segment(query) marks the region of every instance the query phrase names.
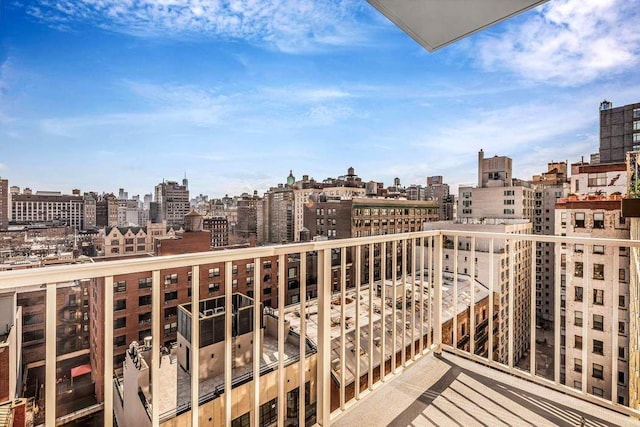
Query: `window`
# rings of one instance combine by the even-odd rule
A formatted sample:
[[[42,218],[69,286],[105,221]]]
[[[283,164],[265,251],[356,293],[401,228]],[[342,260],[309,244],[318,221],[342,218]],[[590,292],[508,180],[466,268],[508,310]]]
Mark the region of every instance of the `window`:
[[[271,267],[271,261],[264,261],[263,264],[263,268],[266,269],[270,269]]]
[[[506,205],[514,205],[515,203],[515,201],[510,199],[505,199],[504,201],[503,199],[503,204]]]
[[[150,312],[146,312],[148,313],[142,313],[138,315],[138,322],[140,325],[149,324],[152,322],[152,313]]]
[[[250,413],[248,412],[241,416],[233,420],[232,419],[231,427],[250,427]]]
[[[513,209],[504,209],[503,212],[505,215],[511,215],[515,213],[515,210]]]
[[[151,288],[152,286],[152,279],[150,276],[149,278],[145,278],[139,279],[139,289],[144,289]]]
[[[173,317],[177,316],[177,307],[169,307],[164,310],[164,317],[166,318]]]
[[[625,373],[622,371],[618,371],[618,384],[625,385]]]
[[[177,273],[173,273],[175,274],[165,275],[164,282],[165,285],[176,284],[178,283],[178,277]]]
[[[581,381],[575,381],[574,379],[574,388],[580,390],[581,390],[582,386],[582,385]]]
[[[603,366],[598,364],[595,364],[595,362],[592,366],[592,377],[595,378],[599,379],[603,379],[604,375],[603,374]]]
[[[576,244],[575,247],[575,252],[578,253],[582,253],[584,250],[584,245],[582,244]]]
[[[634,121],[633,124],[633,130],[636,131],[640,131],[640,121]]]
[[[578,373],[581,373],[582,371],[582,360],[577,358],[574,358],[574,371]]]
[[[598,387],[593,386],[592,389],[592,394],[599,397],[603,397],[603,389]]]
[[[593,304],[596,305],[603,305],[604,303],[604,290],[597,289],[593,289]]]
[[[626,350],[624,346],[619,346],[618,351],[618,358],[622,360],[626,360]]]
[[[216,292],[220,290],[220,285],[217,283],[213,283],[208,285],[208,291],[210,294]]]
[[[266,427],[276,422],[277,418],[277,398],[276,398],[260,406],[260,413],[259,418],[261,427]]]
[[[604,246],[602,245],[594,245],[593,248],[593,253],[596,254],[603,254],[605,253]]]
[[[625,296],[624,295],[620,295],[619,298],[619,308],[626,308],[625,300]]]
[[[114,283],[114,292],[117,293],[122,292],[126,292],[126,281],[118,281]]]
[[[603,341],[594,339],[593,342],[593,352],[594,354],[603,355],[604,348],[603,343]]]
[[[591,187],[602,186],[606,186],[607,182],[607,178],[606,173],[591,173],[589,174],[588,175],[588,186]]]
[[[114,347],[118,347],[123,346],[126,344],[126,337],[125,335],[121,335],[114,338]]]
[[[271,288],[264,288],[263,293],[265,295],[271,294]]]
[[[237,274],[238,272],[238,266],[234,264],[232,267],[232,274]]]
[[[575,287],[575,301],[581,302],[583,299],[583,288],[581,287]]]
[[[145,295],[147,296],[140,296],[139,298],[138,305],[139,307],[149,305],[151,305],[152,301],[152,297],[149,295]]]
[[[596,330],[603,331],[603,316],[601,315],[593,314],[593,329]]]
[[[114,329],[118,329],[126,327],[126,317],[123,317],[115,319],[114,324]]]
[[[626,275],[627,277],[625,268],[620,268],[619,271],[619,281],[625,283],[627,282]]]
[[[220,269],[218,268],[212,268],[208,270],[208,276],[209,278],[218,277],[220,276]]]
[[[636,108],[634,109],[633,110],[633,118],[640,118],[640,108]]]
[[[604,264],[594,264],[593,267],[593,278],[599,280],[604,280]]]
[[[640,142],[640,133],[634,133],[632,138],[633,142]]]
[[[577,212],[575,215],[575,222],[574,226],[577,228],[584,228],[585,224],[585,214],[581,212]]]
[[[172,300],[176,300],[178,297],[178,292],[176,291],[172,291],[168,292],[165,292],[164,297],[164,301],[167,302]]]
[[[574,314],[574,322],[575,326],[582,326],[583,324],[583,322],[582,311],[575,311]]]
[[[574,338],[574,347],[577,349],[582,349],[582,336],[575,335]]]
[[[246,272],[249,273],[250,273],[254,271],[254,263],[247,263],[246,266]]]
[[[126,308],[126,300],[124,299],[120,300],[116,300],[114,304],[114,311],[125,310]]]
[[[621,335],[626,335],[626,325],[624,321],[620,321],[619,323],[618,321],[618,333]]]
[[[290,267],[288,270],[288,279],[295,278],[297,274],[297,270],[296,267]]]
[[[604,229],[604,213],[600,212],[597,212],[593,214],[594,223],[593,224],[593,228],[597,228]]]
[[[574,267],[574,276],[577,277],[583,277],[583,263],[581,262],[575,262]]]

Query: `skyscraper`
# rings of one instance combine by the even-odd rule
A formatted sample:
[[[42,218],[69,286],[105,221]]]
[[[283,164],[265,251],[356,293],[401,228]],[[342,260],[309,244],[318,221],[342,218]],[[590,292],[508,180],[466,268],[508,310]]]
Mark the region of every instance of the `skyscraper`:
[[[8,180],[0,178],[0,229],[7,228],[9,220],[11,209],[11,196],[9,190]]]
[[[155,187],[155,201],[158,205],[159,209],[160,221],[166,221],[168,226],[180,225],[184,225],[184,217],[190,210],[190,205],[189,192],[186,177],[183,181],[183,185],[179,185],[177,182],[173,181],[162,182]]]
[[[630,104],[614,108],[612,102],[605,100],[600,105],[600,146],[599,151],[600,163],[614,163],[625,162],[626,158],[626,153],[633,150],[634,146],[640,145],[640,103]]]

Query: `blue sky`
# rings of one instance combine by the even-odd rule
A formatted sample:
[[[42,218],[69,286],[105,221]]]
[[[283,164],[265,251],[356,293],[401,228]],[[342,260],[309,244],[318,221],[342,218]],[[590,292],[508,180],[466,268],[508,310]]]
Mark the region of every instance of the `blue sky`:
[[[0,1],[0,175],[14,185],[40,190],[116,192],[122,186],[131,194],[149,193],[162,178],[180,180],[186,171],[192,192],[218,196],[260,190],[284,181],[291,168],[298,179],[305,173],[319,180],[344,174],[351,165],[363,179],[382,181],[388,186],[396,175],[405,184],[425,184],[428,175],[443,175],[450,185],[475,182],[477,151],[513,157],[515,176],[527,179],[545,169],[548,161],[576,160],[598,150],[598,105],[606,97],[616,106],[640,101],[640,0],[556,0],[430,55],[362,0],[28,0]]]

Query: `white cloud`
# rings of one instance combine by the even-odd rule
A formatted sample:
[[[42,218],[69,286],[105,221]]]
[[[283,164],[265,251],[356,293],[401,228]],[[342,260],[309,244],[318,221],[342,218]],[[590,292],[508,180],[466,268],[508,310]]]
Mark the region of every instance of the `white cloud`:
[[[9,116],[8,111],[9,95],[9,89],[10,81],[12,78],[13,73],[12,70],[12,62],[11,57],[7,57],[5,60],[0,63],[0,124],[7,123],[14,120]]]
[[[259,94],[271,101],[275,101],[279,103],[296,104],[311,104],[321,102],[333,101],[353,97],[353,94],[342,89],[334,87],[324,87],[320,86],[316,87],[302,86],[285,86],[283,87],[264,87],[259,90]]]
[[[27,13],[36,19],[54,27],[64,30],[79,22],[92,24],[104,29],[139,36],[186,36],[202,35],[224,38],[240,38],[261,44],[265,43],[285,52],[298,52],[361,43],[364,39],[363,25],[356,23],[356,15],[364,6],[356,0],[171,0],[40,0],[26,7]]]
[[[355,118],[363,118],[364,116],[358,113],[351,107],[344,105],[318,105],[309,109],[307,116],[311,125],[331,125],[337,122]]]
[[[503,33],[483,36],[472,48],[479,51],[478,58],[480,65],[487,70],[513,72],[527,80],[539,83],[548,83],[564,86],[574,86],[588,83],[602,77],[608,77],[636,68],[640,62],[640,26],[636,25],[640,17],[640,0],[552,0],[536,10],[530,18],[509,23]]]

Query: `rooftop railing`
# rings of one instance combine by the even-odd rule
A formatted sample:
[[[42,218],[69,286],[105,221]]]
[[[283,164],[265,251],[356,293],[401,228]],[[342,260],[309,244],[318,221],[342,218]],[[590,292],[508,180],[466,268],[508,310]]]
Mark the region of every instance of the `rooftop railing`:
[[[228,390],[249,383],[251,425],[261,425],[261,405],[276,399],[274,410],[277,426],[284,426],[286,418],[296,417],[300,426],[305,424],[307,407],[315,400],[316,424],[326,426],[369,394],[429,354],[446,351],[631,416],[640,417],[640,413],[618,402],[624,401],[630,374],[620,347],[628,353],[628,306],[620,303],[630,280],[621,281],[622,269],[627,279],[639,267],[622,248],[640,248],[639,241],[442,230],[286,245],[63,266],[0,273],[0,293],[40,290],[46,294],[45,327],[46,349],[43,406],[46,425],[55,425],[57,417],[56,369],[62,358],[56,352],[58,329],[56,302],[59,286],[92,278],[99,298],[92,302],[104,315],[92,323],[91,341],[92,363],[101,376],[105,426],[113,425],[114,401],[114,314],[114,277],[133,273],[152,272],[152,337],[149,414],[152,426],[160,425],[169,410],[188,417],[191,424],[197,427],[200,418],[182,410],[205,402],[199,375],[190,375],[188,402],[180,402],[173,408],[161,408],[160,369],[163,309],[161,272],[189,266],[192,286],[189,302],[201,300],[201,286],[209,280],[201,275],[201,266],[216,264],[224,266],[222,293],[225,297],[225,313],[232,313],[233,263],[253,262],[253,283],[262,283],[263,259],[277,258],[277,295],[268,295],[277,301],[271,312],[275,317],[278,356],[283,354],[290,327],[299,337],[298,362],[305,367],[288,373],[284,356],[270,362],[268,371],[275,376],[276,389],[264,391],[261,374],[247,383],[247,375],[234,379],[234,339],[224,340],[224,379],[214,389],[217,399],[222,399],[221,416],[213,424],[231,426],[231,421],[241,416]],[[536,326],[536,242],[553,252],[557,263],[552,275],[555,321],[550,332]],[[255,285],[251,372],[266,373],[261,364],[261,304],[265,298]],[[288,306],[288,260],[295,259],[299,270],[299,300]],[[199,320],[191,322],[191,346],[199,348]],[[200,351],[190,352],[188,366],[201,367]],[[232,337],[232,316],[225,315],[225,337]],[[119,397],[130,400],[120,382],[115,383]],[[546,356],[542,361],[537,356],[544,335]],[[593,315],[602,316],[604,327],[595,329]],[[573,311],[581,311],[581,323],[575,322]],[[566,269],[560,270],[562,253],[566,255]],[[595,245],[605,247],[604,251],[587,250]],[[460,247],[460,240],[470,243],[468,250]],[[572,250],[576,244],[584,246],[582,253]],[[129,293],[138,292],[137,278]],[[574,368],[574,360],[580,359],[580,372]],[[315,369],[311,369],[310,353],[314,354]],[[592,339],[597,341],[598,352],[593,351]],[[578,277],[576,262],[584,273]],[[296,412],[288,406],[295,399]],[[302,392],[309,381],[309,393]],[[381,285],[382,278],[392,286]],[[565,292],[567,305],[561,305]]]

